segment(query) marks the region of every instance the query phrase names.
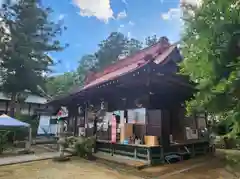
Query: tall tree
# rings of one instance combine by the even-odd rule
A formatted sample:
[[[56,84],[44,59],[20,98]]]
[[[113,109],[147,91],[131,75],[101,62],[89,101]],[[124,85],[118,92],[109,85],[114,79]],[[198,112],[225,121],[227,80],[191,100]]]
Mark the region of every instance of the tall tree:
[[[98,69],[99,67],[97,66],[98,60],[98,58],[97,60],[95,53],[94,55],[88,54],[90,55],[84,55],[79,62],[79,67],[78,65],[77,71],[79,82],[79,84],[83,85],[85,78],[88,72],[89,73],[90,71],[94,71]]]
[[[46,90],[49,95],[52,96],[52,97],[61,95],[66,93],[71,90],[71,88],[77,85],[79,85],[78,81],[78,77],[76,73],[77,72],[67,72],[61,75],[53,76],[47,78],[46,83]]]
[[[130,55],[134,53],[142,48],[142,44],[141,42],[137,40],[132,38],[130,39],[123,34],[118,32],[112,32],[107,38],[107,39],[102,41],[99,45],[99,49],[95,54],[95,56],[97,59],[96,67],[100,70],[109,65],[119,60],[119,57],[123,55],[125,56]]]
[[[187,103],[189,111],[202,110],[206,110],[225,119],[232,120],[235,124],[234,131],[240,132],[240,90],[239,86],[240,82],[239,76],[240,66],[240,15],[239,17],[240,5],[239,0],[230,0],[226,1],[218,0],[203,0],[202,5],[198,8],[194,6],[186,6],[185,13],[188,12],[185,16],[185,32],[183,36],[182,43],[183,54],[185,59],[181,65],[181,69],[183,73],[189,75],[192,80],[198,83],[197,87],[200,91],[195,94],[195,98]]]
[[[4,35],[0,42],[0,46],[1,70],[4,72],[1,74],[3,83],[2,86],[3,91],[11,96],[11,115],[14,116],[15,106],[15,102],[20,93],[24,92],[26,90],[33,92],[37,92],[39,86],[44,86],[44,79],[43,74],[49,71],[49,66],[53,65],[53,61],[47,54],[52,51],[64,50],[59,41],[55,40],[56,36],[61,34],[63,29],[61,24],[56,23],[49,20],[49,14],[53,11],[49,8],[44,8],[39,6],[36,0],[20,0],[14,4],[5,4],[2,9],[0,14],[1,24],[4,24],[5,28],[1,28],[1,31]]]
[[[156,35],[152,35],[154,36],[149,36],[145,38],[145,45],[147,46],[151,46],[157,43],[159,40]]]
[[[129,39],[126,45],[127,47],[127,51],[126,49],[127,55],[131,55],[135,53],[143,48],[143,43],[136,39],[132,38],[130,39]]]
[[[127,37],[125,37],[122,33],[116,32],[112,32],[108,37],[107,39],[102,41],[99,45],[99,49],[95,54],[95,55],[97,59],[97,66],[100,70],[101,69],[112,63],[116,62],[117,61],[119,56],[127,52],[127,45],[128,41]]]

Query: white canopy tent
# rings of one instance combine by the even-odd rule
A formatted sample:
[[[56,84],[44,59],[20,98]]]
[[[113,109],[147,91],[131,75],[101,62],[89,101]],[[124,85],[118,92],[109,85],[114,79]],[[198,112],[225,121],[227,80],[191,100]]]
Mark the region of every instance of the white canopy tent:
[[[0,127],[30,127],[30,126],[29,124],[18,120],[8,116],[4,114],[0,116]]]
[[[29,124],[18,120],[4,114],[0,116],[0,127],[25,127],[29,129],[29,144],[28,148],[30,147],[32,139],[32,130],[30,125]]]

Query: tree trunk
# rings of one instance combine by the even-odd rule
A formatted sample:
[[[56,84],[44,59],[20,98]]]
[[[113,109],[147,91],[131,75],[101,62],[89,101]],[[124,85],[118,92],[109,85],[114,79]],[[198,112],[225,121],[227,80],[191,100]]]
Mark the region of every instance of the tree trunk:
[[[15,115],[16,101],[17,94],[16,93],[12,93],[11,96],[10,106],[10,110],[9,113],[10,117],[14,117]]]
[[[15,109],[16,107],[15,114],[17,114],[17,115],[21,113],[21,109],[20,111],[21,107],[21,105],[20,101],[17,100],[15,107],[16,105]]]

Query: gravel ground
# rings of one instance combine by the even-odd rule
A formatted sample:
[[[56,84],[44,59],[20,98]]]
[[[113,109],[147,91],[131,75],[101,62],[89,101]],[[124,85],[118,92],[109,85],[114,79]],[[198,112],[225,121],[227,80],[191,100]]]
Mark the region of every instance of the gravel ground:
[[[173,172],[164,168],[175,168],[175,171],[180,169],[177,165],[168,165],[157,167],[152,167],[148,169],[140,171],[134,170],[120,166],[112,164],[111,166],[103,163],[99,161],[93,162],[82,160],[77,160],[73,159],[73,160],[67,162],[61,163],[54,162],[50,160],[41,161],[22,164],[12,165],[0,167],[0,179],[139,179],[143,178],[160,179],[225,179],[240,179],[240,176],[237,177],[227,170],[223,163],[219,162],[219,160],[213,160],[208,162],[200,167],[195,168],[185,172],[169,176],[166,176],[162,170],[166,170],[168,174],[169,173]],[[179,165],[184,165],[189,168],[194,160]]]
[[[132,179],[139,179],[138,177],[121,174],[116,171],[107,169],[107,168],[97,166],[96,164],[90,162],[72,161],[64,163],[56,163],[50,160],[45,161],[33,162],[32,163],[22,164],[0,167],[0,179],[79,179],[127,179],[125,178]]]

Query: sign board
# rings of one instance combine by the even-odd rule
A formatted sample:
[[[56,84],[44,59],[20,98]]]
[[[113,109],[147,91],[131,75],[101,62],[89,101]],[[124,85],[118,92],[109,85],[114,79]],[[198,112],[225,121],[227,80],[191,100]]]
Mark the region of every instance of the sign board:
[[[68,117],[68,111],[66,107],[61,107],[57,114],[57,118],[60,119],[60,118],[64,118]]]
[[[117,128],[116,118],[113,114],[112,116],[111,125],[111,141],[112,143],[116,143]]]
[[[79,132],[79,136],[85,136],[85,128],[83,127],[79,127],[79,131],[77,132]]]

